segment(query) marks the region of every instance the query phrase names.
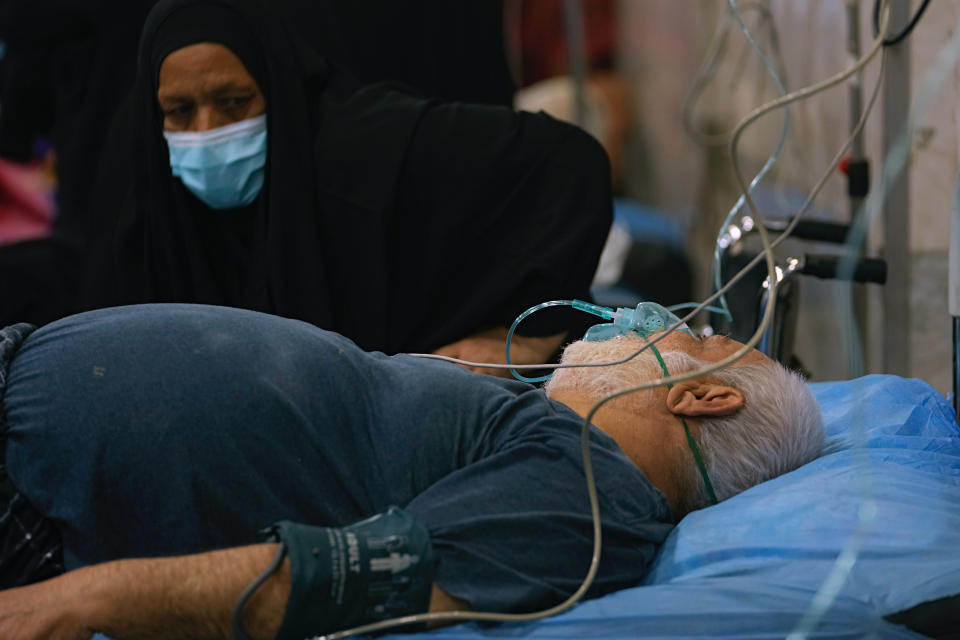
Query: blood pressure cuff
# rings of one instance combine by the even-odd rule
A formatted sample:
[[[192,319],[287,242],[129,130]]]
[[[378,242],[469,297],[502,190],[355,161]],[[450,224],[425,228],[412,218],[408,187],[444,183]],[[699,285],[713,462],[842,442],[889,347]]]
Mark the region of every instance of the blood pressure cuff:
[[[426,528],[398,507],[391,507],[383,513],[346,527],[332,528],[311,526],[285,521],[275,524],[270,530],[275,541],[282,543],[290,560],[291,592],[277,640],[299,640],[376,621],[427,611],[433,582],[434,564],[431,541]]]

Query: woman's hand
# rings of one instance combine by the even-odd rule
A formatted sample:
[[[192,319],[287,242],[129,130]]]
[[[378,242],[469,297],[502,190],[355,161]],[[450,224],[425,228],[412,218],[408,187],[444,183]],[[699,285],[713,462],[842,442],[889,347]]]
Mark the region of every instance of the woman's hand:
[[[475,362],[506,364],[505,351],[506,337],[509,330],[505,327],[496,327],[491,329],[484,330],[435,350],[434,354]],[[568,334],[564,332],[559,334],[543,337],[513,336],[511,343],[511,361],[515,364],[544,364],[560,347]],[[466,366],[473,371],[508,378],[512,377],[509,370]]]

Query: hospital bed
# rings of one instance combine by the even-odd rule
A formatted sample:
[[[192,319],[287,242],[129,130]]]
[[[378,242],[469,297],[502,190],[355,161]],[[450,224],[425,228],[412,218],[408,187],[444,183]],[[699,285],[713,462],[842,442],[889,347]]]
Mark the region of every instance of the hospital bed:
[[[829,440],[824,455],[799,469],[756,486],[720,504],[691,513],[671,532],[642,585],[581,603],[561,615],[531,623],[494,625],[464,624],[413,636],[388,636],[459,640],[491,638],[600,638],[607,639],[702,638],[960,638],[960,429],[950,402],[923,381],[876,375],[845,381],[813,384],[812,388],[824,415]],[[785,362],[792,360],[789,307],[768,335],[770,354]],[[881,265],[867,261],[863,270],[851,278],[863,282],[883,282]],[[758,283],[747,285],[746,313],[733,315],[753,318]],[[960,285],[951,289],[951,314],[960,318]],[[953,212],[960,221],[960,204]],[[955,234],[960,247],[960,224]],[[960,319],[954,331],[960,336]]]
[[[562,615],[532,623],[489,626],[466,624],[412,636],[426,639],[477,640],[484,638],[786,638],[813,608],[818,593],[832,584],[837,592],[825,598],[824,612],[806,638],[928,638],[894,621],[910,620],[911,626],[937,638],[960,637],[960,430],[948,401],[924,382],[891,376],[869,376],[855,380],[811,385],[824,413],[828,437],[826,454],[795,471],[752,488],[724,502],[687,515],[669,536],[643,584],[580,604]]]

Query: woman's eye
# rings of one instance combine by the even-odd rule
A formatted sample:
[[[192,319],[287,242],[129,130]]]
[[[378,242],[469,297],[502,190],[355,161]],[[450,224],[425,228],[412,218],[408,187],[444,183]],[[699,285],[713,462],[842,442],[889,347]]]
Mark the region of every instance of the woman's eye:
[[[241,97],[230,97],[224,98],[221,102],[222,106],[231,110],[246,107],[250,102],[252,98],[245,96]]]
[[[193,106],[184,104],[178,106],[163,110],[163,115],[166,117],[183,117],[189,114]]]

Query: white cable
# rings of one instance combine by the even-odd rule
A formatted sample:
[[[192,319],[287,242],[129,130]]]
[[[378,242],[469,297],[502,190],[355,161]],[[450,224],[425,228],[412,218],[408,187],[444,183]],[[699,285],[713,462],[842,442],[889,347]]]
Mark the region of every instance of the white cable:
[[[681,107],[681,121],[686,132],[696,142],[704,146],[715,146],[726,145],[729,139],[730,131],[726,131],[718,134],[701,131],[696,126],[693,112],[697,100],[712,78],[726,48],[729,29],[728,13],[725,13],[720,19],[708,46],[708,52],[695,75],[694,80]]]
[[[774,149],[760,170],[752,179],[747,188],[729,211],[718,231],[714,252],[714,286],[718,289],[722,287],[721,242],[735,216],[740,213],[746,201],[746,195],[752,193],[778,160],[785,144],[790,124],[790,113],[785,108],[781,132]],[[736,0],[728,0],[731,13],[750,45],[754,49],[772,78],[781,97],[787,94],[783,79],[772,62],[750,32],[742,19]],[[724,316],[729,321],[733,321],[725,296],[719,296],[718,301]],[[779,49],[777,31],[771,16],[771,41],[779,58]]]
[[[880,35],[865,55],[849,69],[821,82],[768,103],[754,110],[738,124],[731,139],[730,150],[734,171],[752,213],[757,220],[764,251],[753,259],[721,289],[705,300],[693,311],[627,358],[615,362],[587,365],[507,365],[471,362],[432,354],[410,354],[474,366],[497,368],[565,368],[569,366],[609,366],[629,361],[675,330],[735,284],[763,256],[766,260],[771,291],[770,300],[758,329],[738,351],[722,360],[694,371],[670,376],[615,393],[602,399],[593,406],[584,419],[581,441],[585,473],[593,523],[594,543],[590,567],[584,580],[574,594],[563,602],[551,608],[526,614],[505,614],[489,612],[459,611],[417,614],[360,626],[319,637],[329,640],[337,640],[354,635],[372,633],[407,624],[476,621],[518,622],[536,620],[561,613],[574,605],[589,589],[598,569],[602,541],[600,516],[589,448],[589,429],[593,416],[607,402],[631,393],[700,377],[715,370],[728,366],[750,352],[759,340],[771,320],[776,298],[776,280],[773,249],[788,236],[835,169],[843,155],[863,126],[878,93],[878,84],[860,121],[804,204],[784,231],[774,242],[770,241],[742,175],[736,153],[740,136],[745,128],[768,112],[816,94],[842,82],[865,66],[881,48],[887,25],[888,12],[885,12]]]
[[[768,269],[768,283],[775,284],[776,277],[772,262],[772,250],[785,240],[797,225],[802,215],[809,207],[832,175],[843,156],[863,127],[879,93],[880,81],[875,87],[868,104],[852,133],[847,139],[802,206],[778,238],[770,243],[759,214],[740,170],[736,152],[740,136],[747,126],[772,110],[812,96],[842,82],[861,69],[883,48],[883,37],[878,36],[868,51],[852,67],[821,82],[770,102],[754,110],[739,123],[731,139],[731,159],[735,175],[742,191],[746,196],[748,206],[758,222],[757,227],[764,249],[763,253],[757,255],[721,289],[705,300],[701,304],[668,330],[650,341],[655,343],[696,315],[699,311],[732,286],[763,258],[766,258]],[[776,301],[775,289],[771,289],[769,297],[770,302],[757,329],[743,347],[733,354],[717,362],[686,374],[672,376],[620,392],[599,402],[594,409],[613,398],[662,385],[700,377],[718,369],[728,366],[750,352],[766,330],[772,316],[772,308]],[[889,14],[885,11],[881,33],[885,33]],[[645,345],[634,356],[645,350]]]
[[[863,497],[857,517],[857,526],[844,545],[827,575],[812,599],[809,607],[788,636],[788,640],[803,640],[809,637],[836,598],[854,565],[859,554],[863,539],[876,514],[876,503],[873,499],[872,487],[866,479],[861,490]],[[883,79],[885,56],[881,56],[881,65],[873,94],[864,113],[869,113]],[[856,436],[852,450],[856,452],[865,452],[866,448],[865,434],[858,430],[852,430]],[[839,279],[844,281],[843,266],[848,261],[851,265],[848,275],[852,274],[852,263],[858,258],[852,253],[849,259],[841,259],[837,270]],[[846,333],[849,345],[856,345],[855,328]],[[837,306],[837,314],[842,316],[845,307],[844,302],[840,299]],[[849,307],[847,317],[852,321],[853,309]],[[846,329],[850,323],[843,323]]]
[[[940,50],[921,82],[916,99],[912,105],[905,125],[885,158],[879,186],[871,192],[864,205],[861,221],[851,231],[851,240],[857,247],[863,241],[866,231],[876,214],[880,209],[897,177],[908,161],[915,125],[926,112],[960,58],[960,30],[954,30],[951,38]],[[808,612],[788,639],[801,640],[813,630],[839,592],[848,577],[870,525],[876,514],[876,503],[868,499],[862,503],[858,515],[857,527],[838,557],[833,570],[816,595]],[[852,317],[850,296],[838,297],[838,313],[846,312],[847,317]],[[837,272],[853,273],[853,263],[853,259],[841,261]],[[869,478],[865,478],[864,492],[869,496],[871,489]],[[879,31],[884,35],[888,25],[884,24]]]
[[[825,80],[762,105],[746,116],[737,126],[731,138],[731,152],[734,171],[743,192],[747,191],[736,155],[736,147],[745,128],[770,111],[810,97],[843,82],[863,68],[882,49],[882,40],[878,38],[858,61],[849,68]],[[771,249],[776,248],[792,233],[802,216],[811,205],[831,177],[855,138],[862,130],[878,95],[879,83],[851,135],[845,141],[800,208],[780,235],[769,244]],[[584,368],[619,365],[629,361],[647,349],[646,345],[633,354],[620,360],[601,363],[579,364],[557,364],[551,363],[524,365],[513,365],[477,362],[430,354],[409,354],[421,357],[447,361],[462,365],[481,368],[529,370],[539,369]],[[702,302],[673,326],[651,340],[653,345],[682,324],[691,320],[702,310],[721,295],[725,293],[762,259],[767,257],[765,250],[751,260],[720,289]],[[742,350],[720,362],[682,377],[676,376],[666,378],[651,384],[655,386],[694,378],[730,364],[749,352],[759,340],[767,324],[763,322]],[[758,227],[764,227],[752,197],[748,197],[747,202],[751,211],[758,221]]]
[[[681,106],[681,121],[686,132],[694,141],[703,146],[722,146],[728,144],[733,129],[719,133],[704,132],[696,127],[694,113],[697,100],[713,78],[726,50],[730,24],[733,14],[728,7],[718,21],[718,26],[715,30],[707,49],[707,53]],[[760,2],[744,2],[737,5],[738,13],[743,14],[750,10],[756,10],[764,20],[772,22],[773,18],[770,8]],[[775,83],[781,84],[777,72],[773,72]],[[756,52],[760,47],[754,42],[749,43]]]

